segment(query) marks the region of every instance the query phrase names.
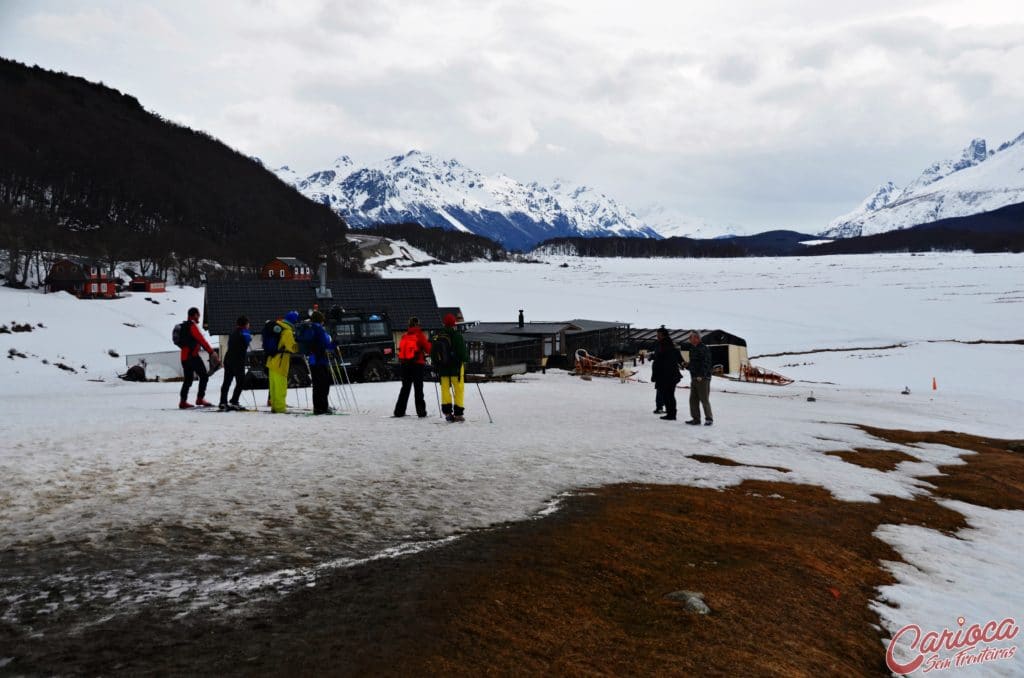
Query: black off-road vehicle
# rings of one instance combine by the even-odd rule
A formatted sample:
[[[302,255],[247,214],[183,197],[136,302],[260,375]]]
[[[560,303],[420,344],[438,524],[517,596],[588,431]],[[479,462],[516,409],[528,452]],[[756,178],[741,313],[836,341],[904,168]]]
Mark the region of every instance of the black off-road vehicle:
[[[343,368],[350,380],[364,382],[377,382],[391,379],[396,365],[396,353],[393,335],[387,315],[383,313],[344,310],[335,306],[327,314],[325,328],[331,335],[341,354]],[[263,350],[250,350],[248,356],[248,370],[246,375],[245,388],[267,389],[266,359]],[[309,373],[301,357],[295,356],[291,361],[289,387],[305,387],[310,385]]]
[[[387,315],[383,313],[348,311],[334,306],[327,315],[326,328],[339,348],[346,368],[352,379],[364,382],[377,382],[391,379],[396,359],[395,343],[391,326]]]

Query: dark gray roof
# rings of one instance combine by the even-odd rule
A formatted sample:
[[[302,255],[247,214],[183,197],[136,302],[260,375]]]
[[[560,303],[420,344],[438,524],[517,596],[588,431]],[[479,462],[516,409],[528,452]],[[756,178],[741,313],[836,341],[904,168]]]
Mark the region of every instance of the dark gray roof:
[[[583,332],[598,330],[613,329],[624,327],[628,327],[630,323],[580,319],[574,319],[567,322],[577,327]]]
[[[564,331],[578,329],[574,325],[564,322],[526,322],[523,327],[519,327],[518,322],[478,322],[472,329],[483,332],[536,336],[541,335],[551,335]]]
[[[259,328],[267,320],[281,317],[290,310],[295,310],[304,316],[316,302],[317,281],[267,280],[243,280],[239,281],[207,281],[203,324],[211,335],[227,335],[234,329],[237,317],[244,314],[248,317],[253,328]],[[410,316],[418,316],[423,327],[428,330],[441,328],[441,321],[431,281],[427,279],[396,279],[354,278],[328,281],[327,286],[332,292],[332,299],[320,302],[321,309],[327,311],[336,305],[348,310],[374,311],[388,314],[393,329],[404,329]]]
[[[681,344],[688,342],[689,335],[693,331],[697,331],[703,342],[709,345],[717,345],[728,344],[742,346],[747,346],[746,341],[742,338],[719,329],[700,329],[696,330],[667,328],[671,339],[674,343]],[[653,344],[656,340],[657,329],[642,329],[638,328],[629,330],[629,339],[641,342],[649,342]]]
[[[302,267],[309,267],[306,263],[294,257],[275,257],[275,259],[293,268]]]
[[[476,341],[493,344],[510,344],[525,343],[537,340],[532,337],[526,336],[475,331],[473,330],[468,330],[464,333],[464,337],[467,342]]]

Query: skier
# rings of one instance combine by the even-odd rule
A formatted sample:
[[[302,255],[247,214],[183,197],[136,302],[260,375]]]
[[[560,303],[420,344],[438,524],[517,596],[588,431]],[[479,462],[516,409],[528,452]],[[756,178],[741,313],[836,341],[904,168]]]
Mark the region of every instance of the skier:
[[[691,386],[689,402],[691,417],[686,423],[692,425],[700,425],[701,406],[703,406],[706,427],[713,425],[712,411],[709,400],[712,371],[712,360],[710,350],[706,345],[702,343],[700,335],[694,330],[689,337],[690,348],[689,353],[688,369],[691,375]]]
[[[183,329],[180,356],[184,377],[180,394],[179,409],[187,409],[196,406],[205,407],[213,405],[204,399],[209,375],[206,367],[199,355],[200,348],[204,350],[210,355],[211,360],[215,365],[219,365],[219,357],[206,340],[198,326],[200,315],[199,308],[191,307],[188,311],[186,325]],[[195,405],[187,402],[188,394],[196,374],[199,378],[197,397]]]
[[[457,320],[453,314],[449,313],[443,317],[444,328],[435,336],[431,353],[432,364],[440,377],[441,387],[442,410],[448,422],[464,422],[464,385],[465,365],[468,361],[468,353],[462,333],[456,328]]]
[[[675,420],[677,416],[677,406],[675,394],[676,385],[681,379],[680,366],[683,362],[680,351],[672,342],[667,329],[663,326],[656,331],[657,341],[652,360],[652,379],[655,383],[661,401],[665,408],[665,414],[659,418],[666,420]]]
[[[283,320],[276,321],[274,332],[276,339],[275,350],[267,358],[266,363],[269,380],[269,395],[272,413],[285,413],[287,409],[286,399],[291,355],[298,352],[298,347],[294,337],[294,328],[299,319],[297,311],[288,311]]]
[[[335,345],[330,336],[323,326],[325,316],[318,310],[312,313],[310,317],[310,330],[311,336],[305,348],[312,381],[313,413],[316,415],[329,414],[333,411],[329,408],[329,393],[331,382],[331,377],[328,354],[335,350]]]
[[[229,337],[227,351],[223,361],[225,371],[220,394],[219,409],[244,411],[247,409],[240,405],[239,399],[243,386],[245,374],[246,356],[252,337],[247,316],[243,315],[236,320],[236,328]],[[235,386],[230,402],[228,398],[228,392],[234,379]]]
[[[393,416],[398,417],[405,416],[410,389],[414,389],[414,402],[417,416],[422,418],[427,416],[426,407],[423,392],[423,381],[426,357],[431,352],[431,343],[422,330],[417,317],[411,317],[408,322],[408,329],[399,342],[398,356],[400,363],[402,386],[395,406]]]

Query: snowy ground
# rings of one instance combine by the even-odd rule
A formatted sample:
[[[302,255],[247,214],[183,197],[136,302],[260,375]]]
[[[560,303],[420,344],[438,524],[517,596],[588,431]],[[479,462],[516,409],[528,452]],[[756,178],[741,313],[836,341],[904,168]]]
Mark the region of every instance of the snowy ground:
[[[496,522],[541,515],[571,489],[628,480],[724,488],[750,478],[818,484],[845,501],[872,501],[875,495],[910,497],[929,491],[923,477],[965,453],[939,445],[907,450],[921,460],[886,473],[849,464],[824,451],[881,445],[849,423],[924,430],[951,429],[993,437],[1024,438],[1024,345],[956,344],[947,340],[1024,339],[1024,255],[936,254],[792,259],[660,260],[556,260],[543,264],[476,264],[433,266],[388,274],[433,278],[439,304],[460,305],[468,319],[514,320],[519,307],[533,320],[582,317],[656,326],[721,328],[747,338],[752,355],[829,348],[900,346],[895,348],[780,356],[755,361],[799,380],[788,388],[714,381],[715,426],[696,428],[652,418],[653,388],[648,383],[586,382],[556,371],[480,388],[495,420],[490,425],[475,385],[467,387],[467,424],[447,425],[436,419],[388,419],[398,387],[393,383],[356,385],[357,412],[329,418],[177,411],[177,383],[124,383],[114,375],[124,370],[123,354],[172,349],[169,330],[189,305],[202,306],[202,290],[187,289],[112,301],[78,301],[66,296],[0,289],[0,324],[44,324],[31,332],[0,334],[0,357],[14,349],[27,357],[1,358],[0,478],[0,619],[28,633],[67,633],[61,614],[73,612],[79,624],[126,612],[150,601],[188,611],[228,609],[292,586],[314,583],[319,571],[407,550]],[[909,622],[928,628],[952,627],[958,615],[982,623],[1024,612],[1024,573],[1019,566],[1024,514],[951,503],[973,527],[955,538],[919,528],[887,526],[878,535],[898,548],[910,565],[892,566],[898,583],[879,592],[880,612],[889,632]],[[792,471],[704,464],[685,456],[696,452]],[[1024,673],[1023,659],[990,668]],[[305,405],[304,393],[294,392],[293,405]]]

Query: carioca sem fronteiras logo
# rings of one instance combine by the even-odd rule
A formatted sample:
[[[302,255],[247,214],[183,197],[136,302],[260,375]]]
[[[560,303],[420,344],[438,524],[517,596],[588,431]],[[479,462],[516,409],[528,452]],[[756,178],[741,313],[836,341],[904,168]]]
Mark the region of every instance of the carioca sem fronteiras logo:
[[[922,668],[925,673],[930,671],[964,667],[993,661],[1008,660],[1015,656],[1017,647],[1011,644],[999,647],[989,647],[994,643],[1011,641],[1017,637],[1020,631],[1014,618],[1008,617],[1000,621],[992,620],[984,624],[974,624],[965,628],[965,617],[958,617],[956,630],[944,628],[940,631],[924,631],[916,624],[905,625],[895,633],[889,643],[886,653],[886,666],[896,674],[908,675]],[[895,651],[900,640],[902,646],[914,653],[910,661],[902,662],[896,658]]]

